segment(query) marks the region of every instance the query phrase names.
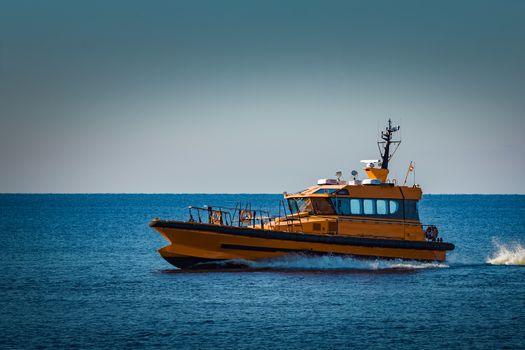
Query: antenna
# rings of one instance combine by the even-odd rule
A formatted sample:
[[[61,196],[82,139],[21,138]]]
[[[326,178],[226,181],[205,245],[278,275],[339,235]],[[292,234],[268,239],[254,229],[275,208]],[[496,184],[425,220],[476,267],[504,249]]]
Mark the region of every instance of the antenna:
[[[402,140],[393,140],[393,134],[400,130],[400,126],[392,126],[392,122],[389,118],[388,124],[385,130],[381,132],[381,139],[384,140],[377,143],[382,160],[381,169],[388,169],[389,160],[391,159],[397,150]],[[391,144],[395,147],[391,153]]]
[[[342,171],[337,171],[335,175],[338,182],[338,183],[342,181]]]

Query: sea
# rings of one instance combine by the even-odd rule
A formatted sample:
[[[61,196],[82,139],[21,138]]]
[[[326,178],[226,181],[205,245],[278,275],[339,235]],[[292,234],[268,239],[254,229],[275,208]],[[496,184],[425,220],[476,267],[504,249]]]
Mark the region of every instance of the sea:
[[[525,195],[425,195],[419,207],[422,222],[436,225],[445,241],[454,243],[456,248],[443,263],[423,263],[411,261],[357,260],[335,256],[315,257],[296,255],[269,261],[250,263],[246,269],[193,271],[178,270],[163,260],[156,251],[168,243],[147,224],[152,218],[188,220],[188,205],[211,205],[232,206],[241,203],[277,213],[282,195],[272,194],[1,194],[0,199],[0,349],[56,349],[69,348],[92,349],[355,349],[525,349]]]

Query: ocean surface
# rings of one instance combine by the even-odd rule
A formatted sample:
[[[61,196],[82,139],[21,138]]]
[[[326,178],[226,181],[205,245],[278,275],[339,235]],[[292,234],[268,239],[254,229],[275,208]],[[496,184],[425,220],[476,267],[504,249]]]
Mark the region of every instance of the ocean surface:
[[[437,225],[444,240],[457,245],[445,263],[425,263],[394,261],[357,261],[347,258],[294,256],[284,259],[252,264],[251,268],[242,271],[180,272],[158,256],[157,250],[168,243],[147,225],[153,217],[187,220],[187,206],[209,204],[233,206],[238,202],[251,202],[253,207],[277,211],[280,195],[111,195],[18,195],[0,194],[0,348],[73,348],[268,349],[404,348],[410,349],[463,348],[492,349],[525,349],[525,196],[497,195],[427,195],[420,204],[420,215],[424,223]]]

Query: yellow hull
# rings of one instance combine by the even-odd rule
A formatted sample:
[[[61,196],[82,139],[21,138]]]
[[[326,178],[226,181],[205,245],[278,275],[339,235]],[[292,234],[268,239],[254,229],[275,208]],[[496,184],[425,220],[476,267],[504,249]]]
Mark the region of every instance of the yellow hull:
[[[267,259],[290,254],[307,254],[322,255],[326,254],[345,255],[366,258],[378,258],[432,261],[445,261],[447,250],[455,249],[451,243],[365,238],[336,235],[310,234],[257,229],[242,227],[223,226],[188,222],[154,220],[149,225],[163,235],[171,244],[160,249],[158,253],[170,263],[180,268],[194,267],[200,263],[214,261],[220,261],[236,259],[255,260]]]

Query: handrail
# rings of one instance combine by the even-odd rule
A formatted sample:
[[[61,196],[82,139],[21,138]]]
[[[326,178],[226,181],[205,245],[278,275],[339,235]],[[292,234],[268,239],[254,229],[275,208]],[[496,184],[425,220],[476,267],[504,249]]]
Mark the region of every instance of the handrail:
[[[250,226],[255,227],[259,224],[263,229],[266,224],[269,228],[273,229],[274,227],[275,216],[272,216],[268,210],[252,210],[250,205],[248,204],[244,210],[240,202],[235,208],[220,206],[206,206],[202,207],[196,206],[188,206],[189,214],[189,222],[194,222],[223,225],[230,226],[239,226],[237,227]],[[249,222],[241,219],[241,212],[246,210],[249,211],[251,217]],[[206,213],[203,215],[200,213]],[[207,219],[203,219],[204,216]]]

